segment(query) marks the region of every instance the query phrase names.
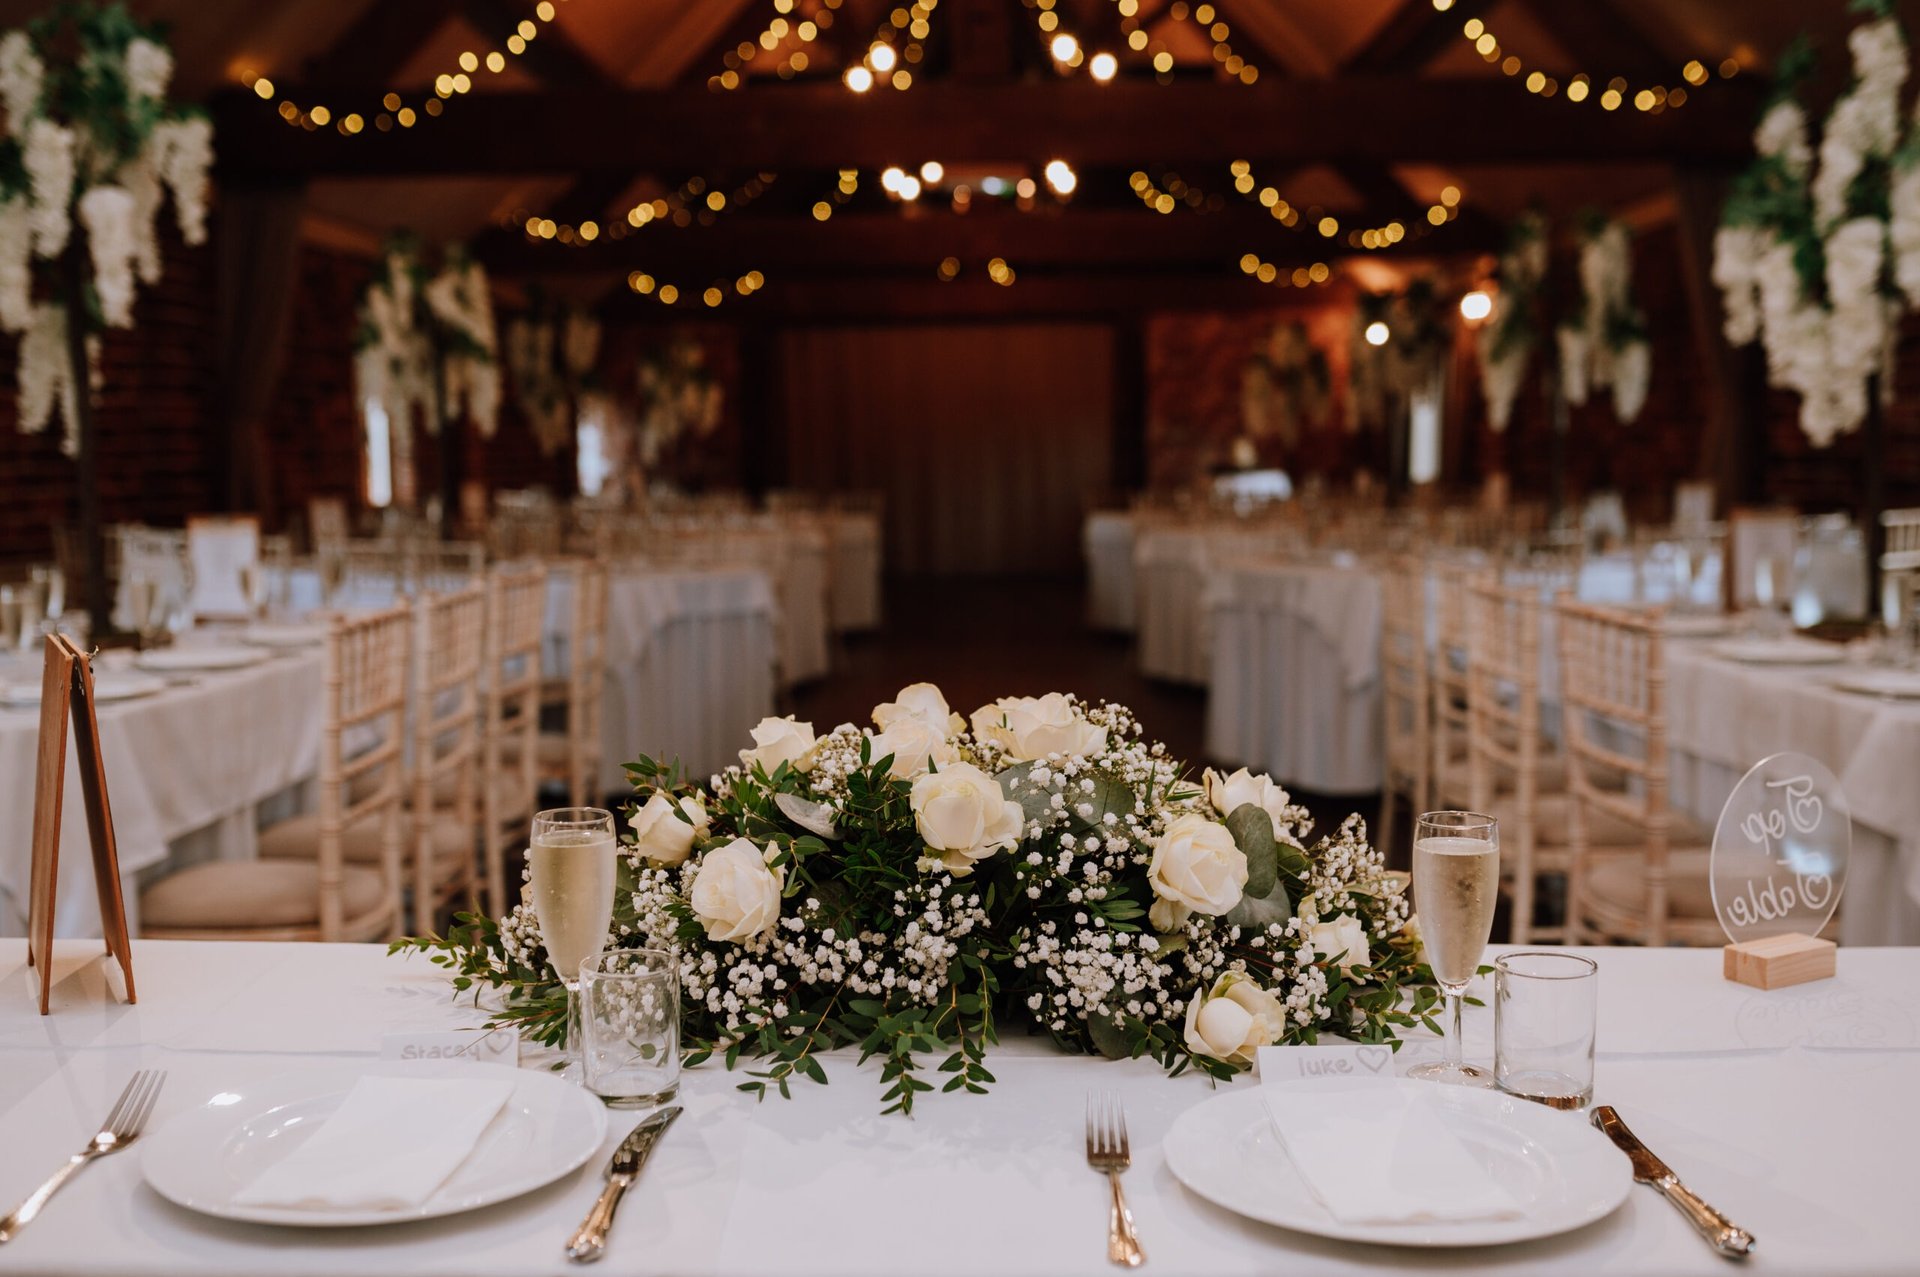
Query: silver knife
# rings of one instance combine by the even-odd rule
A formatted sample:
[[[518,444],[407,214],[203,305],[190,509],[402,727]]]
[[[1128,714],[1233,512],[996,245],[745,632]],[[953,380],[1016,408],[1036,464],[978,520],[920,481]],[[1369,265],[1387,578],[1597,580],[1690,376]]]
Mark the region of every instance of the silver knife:
[[[607,1183],[585,1220],[570,1240],[566,1252],[569,1259],[577,1263],[593,1262],[603,1255],[617,1208],[626,1190],[634,1181],[659,1138],[683,1110],[679,1106],[669,1106],[647,1117],[626,1138],[615,1151],[606,1172]]]
[[[1597,1106],[1592,1114],[1592,1124],[1609,1137],[1631,1160],[1635,1180],[1650,1185],[1678,1209],[1712,1247],[1724,1257],[1739,1259],[1746,1258],[1756,1243],[1752,1235],[1737,1226],[1684,1185],[1672,1171],[1636,1137],[1612,1106]]]

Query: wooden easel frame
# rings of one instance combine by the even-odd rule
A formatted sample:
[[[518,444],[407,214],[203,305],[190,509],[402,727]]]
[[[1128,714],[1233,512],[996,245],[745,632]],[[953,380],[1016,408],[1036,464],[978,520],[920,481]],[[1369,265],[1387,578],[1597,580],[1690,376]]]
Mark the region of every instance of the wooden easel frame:
[[[125,979],[127,1002],[136,1002],[130,941],[96,714],[90,658],[63,634],[47,636],[42,691],[33,824],[28,949],[28,965],[39,967],[39,1010],[49,1015],[52,978],[52,950],[63,804],[68,721],[71,715],[103,931],[108,954],[118,959]]]

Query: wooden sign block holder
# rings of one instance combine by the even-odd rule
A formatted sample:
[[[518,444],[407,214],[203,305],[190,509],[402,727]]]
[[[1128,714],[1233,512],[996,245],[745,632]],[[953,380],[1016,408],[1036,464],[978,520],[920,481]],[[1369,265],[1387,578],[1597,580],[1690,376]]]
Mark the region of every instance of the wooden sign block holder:
[[[1799,933],[1788,933],[1729,945],[1723,949],[1723,975],[1725,979],[1763,990],[1772,990],[1834,977],[1836,970],[1836,945],[1831,941]]]
[[[52,979],[52,949],[60,849],[68,722],[71,717],[103,931],[108,955],[117,958],[125,980],[127,1002],[136,1002],[130,941],[95,707],[90,658],[63,634],[47,636],[42,690],[32,842],[27,961],[40,970],[39,1008],[42,1015],[49,1014]]]

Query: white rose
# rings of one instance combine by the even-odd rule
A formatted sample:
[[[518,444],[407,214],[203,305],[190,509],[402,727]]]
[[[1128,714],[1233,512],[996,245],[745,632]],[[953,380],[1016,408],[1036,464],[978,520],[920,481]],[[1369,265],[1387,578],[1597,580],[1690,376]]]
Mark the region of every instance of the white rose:
[[[1242,805],[1250,803],[1266,811],[1272,822],[1275,838],[1291,844],[1298,845],[1292,829],[1292,821],[1297,813],[1292,812],[1290,794],[1265,774],[1254,775],[1244,767],[1227,776],[1222,776],[1211,768],[1205,771],[1203,777],[1207,798],[1223,818]]]
[[[1252,1064],[1257,1047],[1276,1043],[1285,1027],[1286,1013],[1280,1001],[1242,972],[1230,972],[1220,977],[1210,992],[1198,989],[1188,1004],[1184,1035],[1187,1046],[1195,1053],[1228,1062]]]
[[[783,718],[767,717],[753,728],[751,734],[756,748],[740,751],[741,764],[750,769],[757,763],[770,775],[783,763],[791,764],[796,770],[805,771],[811,768],[817,742],[810,722],[798,722],[790,715]]]
[[[910,800],[920,835],[934,855],[928,859],[960,877],[971,873],[975,863],[1018,843],[1024,830],[1024,815],[1019,805],[1005,799],[999,782],[971,764],[959,763],[921,775],[913,783]]]
[[[975,736],[984,741],[998,744],[1015,760],[1034,760],[1054,755],[1083,756],[1097,753],[1105,747],[1108,733],[1079,714],[1070,699],[1061,693],[1050,693],[1042,697],[1003,698],[974,712],[971,722]]]
[[[958,754],[940,728],[913,717],[895,718],[888,729],[870,736],[869,758],[875,762],[890,755],[894,759],[888,773],[895,779],[910,779],[928,770],[930,762],[943,765],[958,761]]]
[[[1344,914],[1328,920],[1313,923],[1309,929],[1309,940],[1317,956],[1328,959],[1341,954],[1337,966],[1343,971],[1370,963],[1370,954],[1366,929],[1360,919],[1350,914]]]
[[[689,894],[689,906],[705,928],[708,938],[715,941],[745,941],[771,932],[778,923],[785,870],[772,868],[767,862],[773,854],[742,838],[706,852],[697,866]]]
[[[710,819],[700,799],[691,795],[681,798],[676,812],[674,803],[666,794],[656,791],[645,804],[634,812],[629,822],[637,836],[636,847],[643,856],[659,864],[676,865],[686,860],[697,838],[706,834],[710,826]]]
[[[1150,910],[1150,921],[1158,929],[1165,932],[1180,924],[1193,911],[1216,916],[1225,914],[1240,902],[1249,873],[1247,859],[1226,827],[1196,813],[1173,820],[1154,846],[1148,872],[1150,884],[1158,899]]]
[[[948,736],[956,735],[965,729],[965,722],[951,710],[939,687],[929,683],[916,683],[900,690],[894,701],[875,706],[872,716],[877,727],[884,731],[891,729],[900,719],[916,720]]]

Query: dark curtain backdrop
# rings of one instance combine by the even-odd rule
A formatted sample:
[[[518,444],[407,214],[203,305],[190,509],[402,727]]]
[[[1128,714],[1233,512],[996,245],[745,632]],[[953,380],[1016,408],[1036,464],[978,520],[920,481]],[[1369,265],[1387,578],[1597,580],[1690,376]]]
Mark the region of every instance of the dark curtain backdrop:
[[[1110,327],[1089,323],[799,330],[784,334],[779,365],[784,371],[786,453],[792,486],[816,491],[869,490],[885,494],[888,570],[911,575],[1070,574],[1080,565],[1079,532],[1084,508],[1111,480],[1114,344]]]

